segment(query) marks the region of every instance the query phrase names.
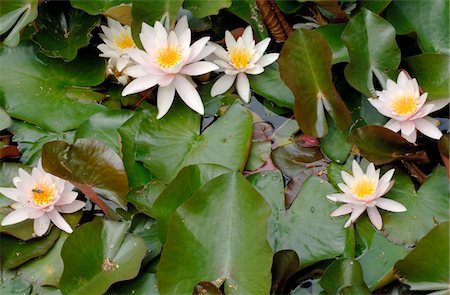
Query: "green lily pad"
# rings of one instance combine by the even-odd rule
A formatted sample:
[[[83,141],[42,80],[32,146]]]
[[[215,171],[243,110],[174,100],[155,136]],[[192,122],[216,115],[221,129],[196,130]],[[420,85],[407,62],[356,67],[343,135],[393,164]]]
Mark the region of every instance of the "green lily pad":
[[[76,0],[70,0],[71,5],[75,8],[80,9],[92,15],[104,14],[106,12],[110,9],[119,5],[129,3],[133,1],[129,0],[98,0],[94,1]]]
[[[393,24],[396,29],[398,34],[406,34],[415,31],[417,34],[418,43],[423,52],[428,53],[437,53],[450,54],[450,30],[448,24],[450,22],[449,15],[450,15],[449,2],[445,0],[437,0],[433,1],[394,1],[388,6],[386,19]]]
[[[349,258],[342,258],[334,262],[327,268],[320,281],[321,287],[329,294],[354,294],[367,295],[371,294],[367,286],[364,281],[361,265],[355,259]]]
[[[271,147],[271,141],[254,141],[252,143],[248,159],[246,165],[245,169],[249,171],[253,171],[261,167],[269,158],[272,150]]]
[[[370,125],[356,129],[348,137],[348,141],[359,148],[360,151],[365,158],[376,165],[385,164],[399,159],[410,160],[414,160],[424,162],[428,162],[428,158],[422,147],[413,144],[404,139],[401,135],[381,126]]]
[[[163,243],[166,240],[169,222],[172,215],[178,207],[189,199],[197,190],[214,178],[220,175],[230,172],[230,169],[221,166],[208,164],[199,164],[197,165],[187,166],[180,171],[177,176],[158,197],[154,203],[151,209],[152,214],[158,222],[158,231],[160,239]]]
[[[428,93],[427,99],[429,100],[447,98],[450,96],[450,90],[448,86],[450,83],[450,78],[448,74],[448,70],[450,66],[450,58],[448,55],[440,54],[421,54],[409,57],[405,60],[410,70],[411,76],[416,78],[423,91]]]
[[[14,47],[18,45],[20,41],[20,31],[24,28],[30,23],[34,21],[38,15],[38,0],[21,0],[19,1],[3,1],[0,7],[0,34],[3,34],[9,31],[8,36],[2,40],[2,43],[7,46]]]
[[[113,286],[113,290],[117,292],[117,294],[137,294],[156,295],[160,294],[158,290],[156,273],[152,273],[142,272],[135,278],[131,280],[125,282],[117,283]]]
[[[141,212],[147,215],[152,217],[153,215],[152,211],[153,205],[157,198],[161,193],[167,186],[167,184],[157,179],[151,179],[148,183],[142,186],[137,187],[131,190],[127,195],[127,200],[131,203]]]
[[[298,256],[296,252],[291,250],[284,250],[274,254],[272,268],[272,285],[271,294],[284,294],[283,289],[285,284],[289,277],[295,273],[300,270],[300,262]]]
[[[350,57],[350,62],[346,67],[344,72],[347,80],[353,87],[367,96],[376,96],[373,78],[374,74],[378,80],[385,89],[387,79],[396,80],[397,72],[397,68],[400,63],[400,50],[397,45],[395,38],[396,34],[395,30],[389,22],[369,10],[362,8],[358,14],[351,18],[341,36],[344,43],[348,49]]]
[[[4,109],[0,107],[0,131],[1,131],[10,127],[12,122],[10,116],[6,113]]]
[[[84,138],[91,138],[102,142],[112,149],[118,154],[121,155],[121,147],[122,141],[120,136],[118,130],[127,120],[133,116],[132,112],[128,110],[109,110],[95,114],[86,121],[80,125],[75,134],[75,139]]]
[[[31,293],[32,285],[25,280],[23,280],[17,275],[15,271],[7,270],[2,270],[0,274],[0,292],[3,294],[22,294],[27,295]]]
[[[98,57],[98,53],[93,54],[85,52],[79,53],[78,58],[69,63],[56,59],[51,59],[37,54],[33,46],[24,44],[15,48],[4,48],[0,53],[0,64],[1,72],[8,73],[8,79],[0,79],[0,89],[3,93],[0,97],[0,104],[8,113],[11,117],[29,122],[52,132],[61,132],[76,128],[86,119],[95,113],[105,109],[100,105],[78,102],[77,99],[81,96],[98,100],[98,93],[88,87],[100,84],[104,79],[104,61]]]
[[[32,40],[39,45],[42,52],[46,55],[53,58],[62,58],[66,61],[72,61],[77,55],[78,49],[88,45],[91,37],[91,31],[100,24],[100,17],[92,16],[83,11],[75,9],[66,9],[53,2],[49,4],[44,4],[39,7],[39,14],[36,20],[36,24],[38,31],[33,35]]]
[[[424,184],[416,192],[409,176],[402,173],[397,173],[394,175],[395,183],[393,187],[388,193],[386,197],[396,201],[404,205],[408,211],[399,213],[387,212],[383,215],[384,228],[383,232],[389,240],[399,244],[405,244],[411,247],[418,240],[424,236],[434,227],[439,224],[449,220],[449,197],[450,191],[447,174],[443,167],[437,166]]]
[[[250,25],[251,25],[256,36],[260,40],[262,40],[268,36],[268,34],[261,15],[256,4],[256,0],[241,0],[237,1],[233,1],[232,5],[226,10],[242,19]]]
[[[12,162],[0,162],[0,187],[13,187],[13,183],[12,181],[14,177],[19,176],[18,171],[19,168],[21,168],[28,172],[32,169],[31,168],[27,166],[20,164]],[[8,207],[13,201],[10,199],[4,196],[0,193],[0,207]]]
[[[13,135],[13,141],[18,143],[18,146],[21,153],[20,161],[26,164],[36,166],[39,158],[40,158],[43,145],[50,141],[59,140],[65,141],[71,143],[74,141],[74,131],[60,132],[57,133],[48,131],[31,124],[22,121],[14,120],[12,125],[9,130]]]
[[[330,114],[339,129],[345,130],[349,127],[351,120],[351,115],[336,89],[332,81],[331,67],[332,57],[332,53],[324,37],[320,34],[314,31],[299,29],[294,32],[285,43],[281,51],[279,61],[281,78],[292,91],[295,97],[294,112],[297,121],[301,130],[306,134],[317,137],[322,137],[328,132],[328,128],[324,108]]]
[[[94,191],[124,208],[126,208],[126,195],[128,191],[128,182],[122,161],[118,155],[112,150],[101,142],[89,139],[78,139],[75,143],[71,145],[65,142],[59,141],[50,142],[44,145],[42,153],[42,164],[44,169],[48,172],[79,185],[91,187]]]
[[[438,225],[430,231],[427,235],[417,242],[415,248],[402,260],[398,261],[395,265],[396,270],[398,270],[403,278],[400,280],[410,285],[411,290],[424,291],[444,291],[438,294],[444,294],[448,292],[450,288],[449,253],[450,253],[449,244],[449,222],[445,222]]]
[[[351,150],[352,145],[347,141],[347,133],[337,128],[333,122],[330,122],[329,127],[329,131],[326,136],[322,137],[320,140],[320,147],[322,152],[329,158],[334,161],[338,163],[343,163],[347,158]]]
[[[268,294],[270,290],[272,252],[266,238],[267,232],[267,220],[270,214],[270,209],[261,196],[242,175],[235,173],[227,173],[215,178],[196,191],[193,196],[176,210],[171,219],[167,238],[158,268],[158,278],[159,290],[161,294],[191,294],[196,284],[202,281],[208,281],[213,282],[217,285],[224,283],[225,294]]]
[[[147,120],[143,120],[136,138],[136,160],[142,161],[154,176],[160,180],[171,181],[183,167],[193,164],[206,163],[217,164],[235,170],[242,170],[245,164],[250,144],[252,129],[252,117],[245,107],[238,103],[233,104],[221,117],[200,134],[200,116],[178,102],[173,106],[168,114],[158,121],[153,114]]]
[[[144,241],[146,245],[147,252],[143,260],[143,265],[144,265],[151,260],[160,254],[162,247],[162,245],[159,239],[156,221],[154,219],[147,217],[143,214],[138,214],[133,217],[132,227],[131,228],[131,232],[141,237]]]
[[[344,24],[328,24],[321,26],[315,30],[315,31],[320,33],[327,41],[329,46],[332,51],[332,64],[336,64],[342,62],[349,62],[350,59],[347,48],[342,41],[340,37],[346,25]]]
[[[292,109],[294,108],[294,102],[295,98],[290,89],[286,86],[285,82],[281,79],[279,69],[278,63],[274,63],[264,68],[264,72],[258,75],[248,75],[249,81],[250,81],[251,89],[257,94],[273,102],[278,106],[287,108]]]
[[[4,233],[25,241],[32,239],[34,237],[33,220],[29,219],[19,223],[6,226],[1,226],[0,224],[0,233]],[[0,220],[3,220],[6,216],[7,215],[13,211],[14,210],[8,207],[3,207],[1,208],[0,209]]]
[[[373,12],[379,14],[385,10],[392,1],[393,0],[380,0],[376,1],[368,0],[362,0],[361,3],[361,5],[367,9],[371,10]]]
[[[208,1],[202,0],[185,0],[183,3],[183,7],[191,11],[194,17],[199,18],[206,17],[212,15],[217,15],[221,9],[230,7],[232,3],[232,0],[206,0]]]
[[[128,233],[129,223],[103,220],[98,219],[84,224],[78,228],[69,236],[64,244],[61,252],[61,256],[64,263],[64,270],[60,282],[60,288],[63,294],[81,294],[85,293],[94,294],[103,294],[114,282],[132,279],[138,274],[141,264],[146,252],[146,248],[145,243],[142,238],[134,234]]]

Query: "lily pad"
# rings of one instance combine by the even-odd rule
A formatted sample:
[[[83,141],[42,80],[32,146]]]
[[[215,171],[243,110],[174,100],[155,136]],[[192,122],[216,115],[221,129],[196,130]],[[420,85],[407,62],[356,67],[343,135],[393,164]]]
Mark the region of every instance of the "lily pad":
[[[348,49],[350,57],[350,62],[345,69],[345,76],[347,80],[353,87],[367,96],[376,96],[373,78],[374,74],[381,84],[385,89],[387,79],[396,80],[397,72],[397,68],[400,63],[400,50],[397,45],[395,38],[396,34],[394,27],[388,22],[380,16],[363,7],[358,14],[351,18],[341,36],[344,43]],[[366,41],[361,42],[362,39]]]
[[[279,61],[281,78],[292,91],[295,97],[294,114],[300,128],[305,134],[317,137],[322,137],[328,132],[328,128],[324,110],[326,109],[335,122],[339,129],[345,130],[349,127],[351,120],[351,115],[336,89],[332,81],[331,67],[332,57],[332,53],[326,41],[322,35],[314,31],[299,29],[294,32],[285,43],[281,51]]]
[[[235,173],[227,173],[215,178],[195,192],[193,196],[176,210],[171,219],[167,238],[158,268],[158,278],[159,290],[161,294],[191,294],[196,284],[202,281],[214,282],[218,286],[224,283],[225,294],[239,294],[243,293],[268,294],[270,290],[270,271],[272,260],[272,252],[266,238],[267,230],[267,220],[270,214],[270,210],[262,197],[248,182],[242,175]]]
[[[320,33],[327,41],[329,46],[332,51],[332,64],[336,64],[342,62],[349,62],[350,59],[347,48],[342,41],[340,37],[346,25],[344,24],[328,24],[321,26],[315,30],[315,31]]]
[[[34,237],[33,220],[28,219],[20,223],[19,223],[6,226],[1,226],[0,224],[0,233],[4,233],[20,239],[26,241],[31,239]],[[3,207],[1,208],[0,209],[0,220],[3,220],[6,216],[7,215],[13,211],[14,210],[8,207]]]
[[[320,147],[322,152],[329,158],[334,161],[338,163],[343,163],[347,158],[351,150],[352,145],[347,141],[347,133],[337,128],[332,121],[329,125],[329,131],[327,135],[320,139]]]
[[[156,295],[160,294],[158,290],[156,273],[143,272],[139,274],[136,278],[125,282],[117,283],[113,286],[113,290],[120,294],[137,294]]]
[[[342,258],[334,262],[327,268],[320,281],[320,284],[325,291],[329,294],[354,294],[367,295],[371,294],[363,278],[363,274],[361,266],[358,261],[351,258]]]
[[[271,141],[254,141],[252,143],[248,159],[246,165],[245,169],[249,171],[253,171],[261,167],[269,158],[272,150],[271,147]]]
[[[143,266],[161,253],[162,245],[159,239],[158,234],[157,225],[155,220],[146,216],[143,214],[138,214],[133,217],[132,227],[131,228],[131,232],[141,237],[144,241],[146,245],[147,252],[143,260]]]
[[[44,145],[42,155],[42,163],[43,167],[46,171],[64,179],[68,180],[79,186],[82,185],[90,187],[99,194],[121,206],[122,208],[126,208],[126,195],[128,191],[128,183],[124,167],[121,159],[116,153],[101,142],[89,139],[78,139],[75,143],[71,145],[65,142],[59,141],[50,142]]]
[[[193,16],[197,18],[201,18],[206,17],[212,15],[217,15],[220,9],[227,8],[232,5],[232,0],[184,0],[183,5],[184,8],[189,10],[192,12]]]
[[[64,264],[64,270],[60,282],[60,288],[63,294],[81,294],[85,293],[96,294],[102,294],[115,282],[134,278],[138,273],[146,251],[145,243],[142,238],[134,234],[126,233],[129,227],[129,223],[104,220],[96,220],[84,224],[75,230],[67,239],[62,249],[61,254]]]
[[[30,23],[35,20],[38,15],[38,0],[22,0],[18,1],[3,1],[0,7],[0,34],[3,34],[9,31],[8,35],[1,42],[7,46],[14,47],[18,45],[20,41],[20,31],[24,28]]]
[[[0,97],[0,104],[8,113],[11,117],[29,122],[52,132],[61,132],[76,128],[86,119],[95,113],[105,109],[101,105],[77,102],[78,98],[91,98],[91,102],[98,99],[98,93],[88,87],[100,84],[104,79],[104,61],[98,57],[98,53],[93,54],[87,52],[79,53],[78,58],[69,63],[56,59],[50,59],[36,53],[35,48],[26,43],[15,48],[5,48],[0,53],[0,64],[1,72],[8,73],[8,79],[0,79],[0,89],[3,93]]]
[[[104,14],[113,7],[132,2],[131,0],[98,0],[94,1],[76,0],[70,0],[71,5],[75,8],[80,9],[92,15]]]
[[[0,107],[0,131],[1,131],[10,127],[12,122],[10,116],[6,113],[4,109]]]
[[[161,180],[168,181],[172,180],[183,167],[193,164],[206,163],[217,164],[235,170],[242,170],[246,162],[252,133],[252,118],[247,109],[238,103],[233,104],[221,117],[200,134],[200,116],[178,102],[165,117],[157,121],[153,113],[147,120],[143,120],[136,138],[136,160],[142,161],[152,174]]]
[[[271,294],[283,294],[287,292],[283,290],[285,284],[289,277],[295,273],[300,270],[300,262],[298,256],[295,251],[289,250],[286,250],[275,253],[274,255],[272,267],[272,287]]]
[[[250,25],[251,25],[255,34],[259,40],[262,40],[268,36],[267,31],[265,26],[261,15],[256,4],[256,0],[241,0],[237,1],[233,1],[232,5],[226,10],[242,19]]]
[[[74,9],[59,9],[55,7],[56,3],[44,4],[39,7],[39,15],[36,20],[36,24],[38,31],[33,35],[32,40],[39,45],[42,52],[48,56],[54,58],[62,58],[66,61],[72,61],[77,55],[78,49],[88,45],[91,37],[91,31],[99,25],[100,21],[99,17],[92,16],[80,10]]]

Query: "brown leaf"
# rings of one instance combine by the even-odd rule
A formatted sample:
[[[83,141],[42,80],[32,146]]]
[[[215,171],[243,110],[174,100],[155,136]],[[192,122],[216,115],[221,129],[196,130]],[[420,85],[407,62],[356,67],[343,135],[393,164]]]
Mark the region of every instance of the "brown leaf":
[[[285,42],[289,36],[293,31],[292,27],[289,24],[280,10],[275,0],[256,0],[256,4],[260,12],[264,22],[274,39],[280,42]]]

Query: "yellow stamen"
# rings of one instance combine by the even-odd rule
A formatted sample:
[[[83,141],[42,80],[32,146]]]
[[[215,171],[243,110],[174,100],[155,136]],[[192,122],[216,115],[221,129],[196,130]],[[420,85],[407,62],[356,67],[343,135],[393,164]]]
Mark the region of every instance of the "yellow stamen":
[[[357,197],[363,199],[367,196],[372,194],[375,192],[376,186],[374,182],[368,177],[365,175],[361,178],[357,179],[356,178],[354,183],[351,188],[353,194]]]
[[[389,107],[394,113],[394,114],[402,116],[403,115],[408,115],[414,113],[417,109],[418,104],[418,100],[415,96],[408,94],[407,95],[403,95],[395,97],[390,103]]]
[[[134,40],[132,39],[131,35],[130,35],[126,33],[122,33],[118,36],[115,36],[114,38],[114,42],[117,47],[122,50],[125,49],[130,48],[134,48],[135,46]]]
[[[236,69],[240,70],[247,67],[252,56],[250,50],[243,48],[239,48],[233,47],[229,52],[229,57],[232,64]]]
[[[54,200],[56,192],[55,185],[56,184],[51,183],[39,182],[32,190],[32,200],[34,204],[40,206],[44,206],[49,204]]]
[[[161,67],[166,68],[171,68],[176,65],[180,62],[182,58],[182,54],[180,49],[176,46],[170,45],[168,47],[162,48],[157,51],[156,60],[156,61]]]

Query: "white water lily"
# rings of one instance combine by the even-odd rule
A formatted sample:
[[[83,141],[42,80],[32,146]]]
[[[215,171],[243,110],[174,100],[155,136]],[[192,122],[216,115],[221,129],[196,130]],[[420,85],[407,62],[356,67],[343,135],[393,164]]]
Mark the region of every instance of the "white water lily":
[[[135,48],[136,46],[131,33],[131,29],[128,25],[123,26],[118,22],[108,17],[107,20],[108,26],[101,25],[104,34],[99,34],[102,39],[105,43],[97,46],[97,48],[103,52],[99,55],[102,57],[115,59],[112,61],[120,72],[129,64],[130,58],[125,51],[126,49]]]
[[[113,57],[108,60],[108,63],[106,69],[105,68],[106,77],[113,76],[118,83],[122,85],[126,85],[130,81],[130,77],[126,74],[125,73],[125,69],[133,65],[133,63],[129,62],[125,64],[123,63],[119,64],[120,58],[118,57]]]
[[[401,131],[402,137],[414,144],[418,135],[416,129],[423,134],[434,139],[440,139],[443,133],[436,127],[439,123],[439,121],[427,115],[444,107],[449,103],[449,99],[443,99],[430,101],[426,103],[427,93],[420,95],[418,83],[415,79],[409,79],[404,72],[400,72],[396,83],[391,80],[387,80],[387,89],[382,91],[376,91],[378,99],[368,98],[369,102],[382,114],[391,118],[385,125],[385,127],[395,132]]]
[[[124,89],[122,93],[123,96],[143,91],[159,84],[157,96],[158,119],[164,116],[168,111],[174,100],[175,92],[177,92],[182,100],[192,109],[200,114],[204,114],[204,107],[200,96],[195,88],[196,86],[190,76],[195,76],[205,74],[219,68],[213,63],[201,60],[212,53],[215,48],[207,45],[210,37],[204,37],[195,42],[191,46],[191,31],[188,26],[187,18],[183,17],[177,23],[174,30],[168,32],[158,20],[153,27],[143,23],[141,32],[139,36],[145,51],[136,48],[125,50],[136,63],[136,65],[126,69],[125,73],[137,79],[130,82]]]
[[[335,202],[341,202],[346,203],[331,213],[332,217],[344,215],[351,213],[350,219],[346,222],[345,227],[350,226],[366,209],[371,223],[380,231],[382,227],[382,219],[377,207],[388,211],[397,212],[403,212],[407,209],[401,204],[393,200],[381,197],[391,189],[394,183],[391,179],[394,173],[394,169],[389,170],[380,179],[380,169],[375,170],[374,164],[370,163],[365,174],[358,163],[354,160],[352,164],[352,168],[353,176],[343,170],[341,173],[344,183],[337,184],[343,193],[339,193],[327,195],[328,199]]]
[[[10,213],[2,220],[1,225],[4,226],[18,223],[28,219],[34,219],[34,235],[41,236],[47,232],[51,221],[60,229],[68,233],[72,232],[71,227],[59,213],[72,213],[77,211],[85,206],[85,202],[76,199],[78,193],[71,190],[75,187],[71,183],[44,171],[40,159],[37,168],[33,168],[31,175],[19,167],[19,176],[13,179],[13,183],[17,188],[9,188],[1,187],[0,192],[15,202],[10,206],[15,210]]]
[[[255,45],[252,29],[249,25],[240,37],[236,41],[229,31],[225,31],[225,41],[227,50],[217,45],[214,54],[218,56],[221,60],[213,60],[220,67],[219,71],[226,73],[218,79],[211,88],[211,96],[215,96],[223,93],[230,89],[236,79],[236,86],[237,92],[243,101],[248,103],[251,95],[249,82],[247,74],[254,75],[260,74],[264,72],[264,68],[277,60],[280,55],[277,53],[264,54],[270,42],[270,38],[267,38]]]

